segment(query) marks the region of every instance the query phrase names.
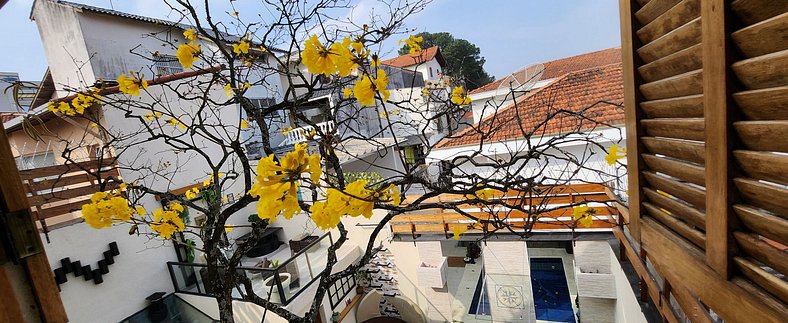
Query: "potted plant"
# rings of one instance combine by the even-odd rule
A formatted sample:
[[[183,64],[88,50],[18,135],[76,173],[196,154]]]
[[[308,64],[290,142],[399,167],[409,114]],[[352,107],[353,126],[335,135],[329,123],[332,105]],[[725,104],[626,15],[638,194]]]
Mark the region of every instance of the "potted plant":
[[[355,272],[356,285],[356,292],[359,296],[360,295],[364,293],[364,288],[368,286],[369,286],[370,280],[370,274],[364,269],[360,269]]]
[[[270,296],[269,301],[276,303],[282,303],[283,298],[279,293],[279,289],[276,285],[275,280],[277,276],[281,282],[282,290],[286,296],[290,292],[291,273],[275,271],[273,275],[265,279],[263,283],[263,287],[266,293],[270,292]],[[277,268],[279,264],[279,260],[273,260],[271,263],[271,268]]]

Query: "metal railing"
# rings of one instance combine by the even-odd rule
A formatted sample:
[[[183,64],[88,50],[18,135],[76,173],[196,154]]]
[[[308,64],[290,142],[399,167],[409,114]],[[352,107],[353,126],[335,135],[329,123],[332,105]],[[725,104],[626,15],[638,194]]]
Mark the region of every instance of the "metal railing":
[[[237,275],[238,285],[233,286],[233,298],[243,301],[248,292],[244,283],[251,283],[252,292],[259,297],[278,304],[287,305],[304,290],[317,280],[326,267],[327,249],[334,241],[328,232],[288,259],[280,262],[276,267],[270,268],[240,266],[235,268]],[[211,286],[208,277],[208,264],[177,262],[167,262],[175,292],[204,296],[213,296],[209,291]],[[220,268],[220,274],[225,268]]]
[[[292,130],[288,132],[285,139],[282,144],[283,146],[292,145],[314,139],[319,139],[321,134],[333,133],[335,129],[335,125],[334,121],[329,121],[316,124],[318,131],[312,126],[306,126],[297,128]],[[310,133],[315,130],[315,135],[310,140]]]

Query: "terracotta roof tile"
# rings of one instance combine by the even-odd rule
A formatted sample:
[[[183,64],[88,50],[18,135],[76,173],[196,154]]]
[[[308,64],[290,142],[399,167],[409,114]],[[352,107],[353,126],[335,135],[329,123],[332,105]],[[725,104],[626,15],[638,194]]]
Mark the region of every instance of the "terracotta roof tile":
[[[600,122],[611,126],[624,124],[622,69],[621,63],[571,72],[542,87],[520,98],[514,103],[453,136],[440,142],[435,148],[443,148],[483,143],[498,142],[523,138],[529,133],[538,136],[589,130],[595,127],[603,127]],[[557,115],[544,125],[550,114]],[[582,116],[575,113],[587,108]],[[596,122],[589,121],[583,117],[591,119]]]
[[[568,73],[594,67],[607,65],[621,62],[621,48],[611,48],[602,50],[559,59],[543,63],[545,69],[540,80],[547,80],[562,76]],[[505,77],[484,85],[469,92],[471,94],[481,93],[497,89],[498,87],[505,79]]]
[[[439,55],[439,46],[434,46],[413,54],[408,54],[389,59],[381,62],[382,65],[385,65],[397,67],[404,67],[409,66],[428,61],[436,57],[436,55]],[[443,60],[440,57],[439,60]]]

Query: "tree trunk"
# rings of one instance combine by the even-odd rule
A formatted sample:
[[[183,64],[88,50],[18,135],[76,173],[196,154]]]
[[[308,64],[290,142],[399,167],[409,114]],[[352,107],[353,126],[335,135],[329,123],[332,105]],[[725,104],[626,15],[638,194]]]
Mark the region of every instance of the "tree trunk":
[[[216,243],[210,241],[205,244],[209,286],[208,291],[215,296],[219,310],[219,318],[222,323],[234,323],[232,303],[232,288],[226,288],[225,284],[229,279],[227,270],[222,268],[219,257],[223,257]]]

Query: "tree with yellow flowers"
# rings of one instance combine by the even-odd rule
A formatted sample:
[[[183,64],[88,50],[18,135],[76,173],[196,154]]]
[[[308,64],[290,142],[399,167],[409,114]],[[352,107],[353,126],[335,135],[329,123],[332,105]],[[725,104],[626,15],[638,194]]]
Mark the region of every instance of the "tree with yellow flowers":
[[[490,233],[508,231],[527,238],[542,215],[558,209],[537,205],[524,205],[520,197],[500,198],[506,193],[545,190],[572,182],[580,172],[591,172],[607,180],[617,180],[615,173],[583,166],[595,153],[607,149],[585,133],[589,123],[604,126],[594,118],[592,107],[557,109],[535,124],[523,124],[520,130],[528,141],[510,150],[505,160],[482,148],[496,128],[485,123],[472,124],[463,119],[473,103],[463,81],[447,78],[427,85],[418,73],[380,64],[388,40],[403,40],[414,54],[420,51],[421,38],[410,34],[404,24],[408,17],[422,10],[430,1],[386,1],[388,12],[362,24],[330,18],[347,5],[334,1],[265,3],[259,12],[211,12],[186,0],[176,0],[170,5],[191,28],[173,24],[164,35],[155,35],[184,68],[182,74],[156,75],[155,69],[126,71],[116,79],[74,90],[74,95],[49,103],[49,110],[62,117],[87,119],[93,126],[85,134],[101,139],[104,158],[114,158],[124,178],[104,177],[101,169],[86,170],[102,180],[101,187],[81,209],[84,222],[97,229],[129,224],[131,234],[164,240],[204,255],[208,293],[216,298],[222,322],[233,322],[233,297],[240,297],[292,322],[313,322],[329,286],[369,261],[379,234],[395,216],[413,211],[441,209],[459,212],[475,223],[450,230],[456,240],[470,229],[491,228]],[[250,279],[237,270],[267,227],[304,217],[315,231],[335,233],[309,310],[297,314],[250,287]],[[445,141],[461,134],[478,134],[479,158],[446,158],[427,167],[405,148],[389,149],[408,142],[419,142],[425,156]],[[379,220],[364,247],[362,260],[335,273],[336,251],[348,241],[348,230],[342,222],[359,216]],[[581,201],[562,206],[574,219],[564,223],[568,229],[592,223],[594,211]],[[366,162],[368,154],[393,154],[394,167]],[[587,154],[580,155],[562,150],[563,144],[580,141],[589,143]],[[568,129],[559,135],[539,137],[544,124]],[[70,153],[81,144],[66,140],[63,157],[73,164],[78,161]],[[507,212],[525,212],[528,222],[509,222]],[[460,202],[435,202],[444,193],[466,198]],[[461,211],[462,205],[473,205],[488,213],[484,216]],[[510,102],[486,102],[485,109],[503,110]],[[615,146],[606,159],[614,165],[623,152]],[[558,172],[544,171],[549,160],[562,164]],[[228,239],[229,233],[249,232],[244,241]],[[135,52],[154,61],[160,52]],[[523,172],[527,165],[537,165],[537,173]],[[360,176],[368,169],[376,169],[376,176]],[[261,100],[263,91],[273,99]]]

